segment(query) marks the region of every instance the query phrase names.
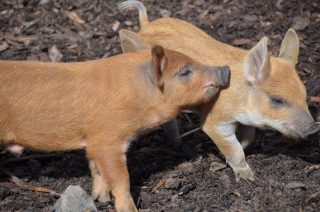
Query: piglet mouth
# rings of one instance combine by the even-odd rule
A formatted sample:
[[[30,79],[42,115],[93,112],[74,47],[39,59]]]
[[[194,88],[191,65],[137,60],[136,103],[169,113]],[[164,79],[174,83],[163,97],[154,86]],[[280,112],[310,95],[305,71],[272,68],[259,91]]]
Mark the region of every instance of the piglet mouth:
[[[217,88],[219,87],[215,86],[215,84],[213,82],[212,82],[205,84],[203,87],[203,89],[208,90],[206,89]]]
[[[215,84],[211,82],[212,83],[208,83],[203,86],[203,89],[205,94],[207,98],[212,98],[218,93],[220,89]]]

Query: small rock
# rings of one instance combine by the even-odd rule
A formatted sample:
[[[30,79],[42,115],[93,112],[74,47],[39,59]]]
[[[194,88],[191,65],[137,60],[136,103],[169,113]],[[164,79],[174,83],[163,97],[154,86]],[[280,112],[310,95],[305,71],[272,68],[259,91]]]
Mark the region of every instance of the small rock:
[[[118,30],[120,26],[120,23],[117,19],[112,25],[112,29],[114,32],[118,31]]]
[[[166,181],[165,185],[164,186],[165,188],[170,189],[178,189],[180,185],[180,180],[176,178],[168,178]]]
[[[293,23],[292,28],[298,31],[301,30],[305,29],[310,23],[310,19],[307,17],[299,16],[297,16],[293,18]]]
[[[80,186],[76,186],[70,185],[64,192],[55,204],[53,208],[53,212],[97,212],[97,209],[91,196],[88,195]]]
[[[55,44],[54,46],[52,46],[49,50],[49,57],[52,62],[60,62],[63,56],[59,50],[56,46]]]
[[[128,20],[123,23],[127,26],[132,26],[133,24],[133,22]]]
[[[193,168],[193,164],[190,162],[183,162],[185,163],[180,163],[182,164],[178,165],[178,169],[183,173],[188,173],[192,172]]]
[[[305,184],[298,182],[291,182],[287,184],[286,187],[286,188],[293,189],[301,188],[305,188]]]
[[[171,13],[169,10],[164,9],[160,9],[160,12],[161,16],[165,18],[166,17],[170,17]]]

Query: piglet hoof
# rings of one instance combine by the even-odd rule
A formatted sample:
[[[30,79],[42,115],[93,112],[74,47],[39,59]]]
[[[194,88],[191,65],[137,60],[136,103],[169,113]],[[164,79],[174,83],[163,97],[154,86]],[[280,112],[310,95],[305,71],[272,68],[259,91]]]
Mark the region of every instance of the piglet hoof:
[[[109,192],[108,193],[104,191],[102,193],[102,191],[99,193],[92,193],[92,196],[94,200],[98,200],[100,203],[104,203],[112,201],[111,200],[111,198]]]
[[[94,179],[93,181],[92,196],[94,200],[98,200],[99,202],[104,203],[111,201],[110,192],[110,191],[107,186],[103,180],[103,179],[101,176],[97,175]]]
[[[243,167],[238,167],[233,171],[235,171],[236,179],[237,182],[241,179],[247,180],[254,181],[255,178],[254,173],[248,164],[244,164],[246,165]]]

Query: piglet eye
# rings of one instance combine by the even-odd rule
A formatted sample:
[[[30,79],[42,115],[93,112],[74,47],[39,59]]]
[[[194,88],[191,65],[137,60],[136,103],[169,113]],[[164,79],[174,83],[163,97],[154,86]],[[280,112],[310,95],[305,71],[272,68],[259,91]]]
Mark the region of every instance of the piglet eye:
[[[191,74],[192,71],[189,69],[185,69],[187,70],[183,70],[180,74],[182,76],[189,76],[187,75]]]
[[[192,68],[191,65],[187,64],[188,65],[185,65],[179,73],[180,76],[185,77],[189,76],[192,72]]]
[[[276,96],[271,96],[270,99],[271,99],[271,103],[275,106],[286,106],[288,105],[287,101],[280,97]]]

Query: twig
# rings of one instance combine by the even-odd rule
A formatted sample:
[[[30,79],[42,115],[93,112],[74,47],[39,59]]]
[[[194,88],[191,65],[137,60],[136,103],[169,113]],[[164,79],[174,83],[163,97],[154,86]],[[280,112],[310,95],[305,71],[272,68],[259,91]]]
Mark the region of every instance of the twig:
[[[30,184],[27,184],[25,183],[15,176],[11,176],[11,177],[10,181],[14,183],[16,186],[25,190],[28,190],[38,192],[45,193],[49,193],[55,196],[61,196],[61,194],[55,191],[54,190],[39,186],[34,186]]]
[[[10,181],[17,187],[22,189],[36,192],[49,193],[55,196],[61,196],[61,194],[51,189],[45,188],[46,187],[35,186],[25,183],[17,177],[12,173],[6,169],[4,168],[0,165],[0,170],[5,174],[10,177]],[[0,185],[8,186],[9,183],[0,183]]]
[[[191,119],[187,113],[183,114],[183,115],[187,120],[189,124],[194,125],[193,121]]]
[[[200,130],[201,130],[201,127],[199,127],[194,129],[193,129],[179,136],[178,138],[182,138],[187,136]]]

